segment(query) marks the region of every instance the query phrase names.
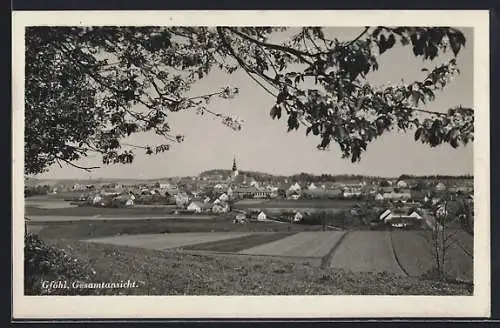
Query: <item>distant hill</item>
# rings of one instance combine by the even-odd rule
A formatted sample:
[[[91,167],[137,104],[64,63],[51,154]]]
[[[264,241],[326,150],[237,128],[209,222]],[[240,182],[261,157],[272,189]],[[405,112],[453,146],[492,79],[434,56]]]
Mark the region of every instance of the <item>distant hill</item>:
[[[340,175],[322,174],[318,175],[306,173],[302,173],[288,176],[282,175],[275,175],[263,172],[255,171],[239,171],[240,176],[245,176],[251,179],[266,181],[287,179],[290,181],[298,182],[303,181],[318,182],[322,181],[327,182],[358,181],[380,179],[403,179],[409,181],[417,180],[421,179],[438,181],[459,183],[472,180],[474,176],[470,175],[451,176],[447,175],[428,175],[424,176],[412,175],[402,175],[398,177],[383,177],[356,175]],[[104,184],[109,183],[126,184],[130,185],[143,183],[147,184],[159,182],[160,183],[166,183],[172,181],[182,180],[190,177],[171,177],[144,179],[121,178],[95,179],[42,179],[31,177],[25,177],[25,185],[29,186],[46,185],[52,186],[57,185],[92,184]],[[226,177],[232,173],[232,170],[226,169],[212,169],[201,172],[199,175],[200,178],[221,176]]]
[[[208,170],[203,172],[199,174],[199,177],[222,176],[228,176],[232,174],[232,170],[224,169],[211,169],[213,170]],[[276,177],[271,174],[255,171],[240,171],[239,169],[239,174],[242,175],[246,175],[247,177],[256,178],[271,178]]]

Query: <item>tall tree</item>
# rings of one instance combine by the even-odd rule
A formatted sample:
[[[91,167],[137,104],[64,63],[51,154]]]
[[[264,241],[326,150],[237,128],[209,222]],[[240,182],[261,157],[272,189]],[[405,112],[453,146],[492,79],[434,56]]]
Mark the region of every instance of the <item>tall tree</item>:
[[[415,139],[433,147],[446,142],[455,147],[473,140],[474,110],[458,106],[439,113],[422,109],[422,104],[434,100],[436,93],[444,88],[452,77],[459,73],[455,58],[430,70],[424,80],[386,87],[377,87],[367,82],[366,76],[379,68],[377,56],[387,54],[398,42],[415,55],[429,61],[451,50],[456,57],[466,42],[463,32],[453,28],[411,27],[365,27],[354,40],[344,42],[328,38],[321,27],[303,27],[282,43],[269,42],[271,35],[282,32],[286,28],[221,26],[217,27],[31,27],[26,29],[25,161],[27,174],[41,173],[55,163],[65,162],[78,167],[74,162],[92,152],[101,153],[103,164],[132,163],[134,156],[133,148],[143,148],[147,155],[165,151],[174,143],[182,142],[184,136],[173,132],[167,121],[171,112],[195,110],[201,115],[210,115],[220,118],[224,124],[236,130],[242,129],[238,119],[206,109],[212,97],[232,98],[238,95],[238,88],[222,86],[211,93],[189,97],[185,95],[192,85],[218,67],[230,74],[239,68],[277,100],[269,113],[274,120],[285,116],[288,130],[297,130],[302,124],[307,132],[319,136],[318,149],[325,149],[337,143],[343,156],[357,162],[371,141],[390,130],[414,130]],[[168,140],[160,145],[130,145],[123,142],[125,136],[152,130]]]

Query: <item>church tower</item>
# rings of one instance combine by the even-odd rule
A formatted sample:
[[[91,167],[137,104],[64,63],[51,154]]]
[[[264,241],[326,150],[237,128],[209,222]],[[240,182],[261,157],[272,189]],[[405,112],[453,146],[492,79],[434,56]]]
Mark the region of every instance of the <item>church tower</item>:
[[[236,161],[234,157],[233,160],[232,173],[232,177],[233,179],[237,177],[239,173],[237,167]]]

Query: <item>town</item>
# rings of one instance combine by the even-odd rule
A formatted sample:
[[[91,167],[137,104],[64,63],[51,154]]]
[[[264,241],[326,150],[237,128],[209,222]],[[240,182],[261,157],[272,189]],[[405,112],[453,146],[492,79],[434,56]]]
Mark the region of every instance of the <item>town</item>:
[[[303,174],[290,177],[274,176],[262,173],[239,171],[235,158],[231,170],[216,170],[206,171],[195,177],[172,178],[139,183],[125,184],[109,182],[62,184],[28,187],[25,192],[68,195],[65,200],[76,206],[83,207],[124,208],[163,207],[166,214],[180,215],[187,214],[233,215],[233,222],[243,224],[249,220],[287,222],[310,224],[319,223],[332,228],[343,228],[362,225],[371,227],[390,226],[394,228],[431,228],[434,223],[435,208],[446,202],[448,211],[458,218],[465,217],[463,206],[473,209],[473,177],[428,178],[405,176],[393,179],[356,176],[342,176],[336,177],[327,175],[317,176]],[[469,218],[467,222],[456,220],[472,232],[472,222]],[[323,214],[323,222],[318,221],[319,214]]]

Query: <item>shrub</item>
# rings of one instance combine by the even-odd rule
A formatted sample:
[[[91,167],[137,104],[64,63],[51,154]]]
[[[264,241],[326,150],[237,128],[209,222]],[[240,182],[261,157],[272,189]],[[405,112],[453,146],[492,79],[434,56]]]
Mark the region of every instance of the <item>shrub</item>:
[[[24,287],[25,295],[41,295],[45,294],[58,295],[82,294],[92,294],[96,292],[91,289],[86,290],[64,289],[57,289],[49,290],[42,287],[42,281],[67,281],[69,285],[74,281],[91,281],[94,273],[92,269],[80,263],[77,259],[70,256],[63,251],[47,244],[34,234],[25,234],[25,239],[24,254],[25,258],[24,263]]]

